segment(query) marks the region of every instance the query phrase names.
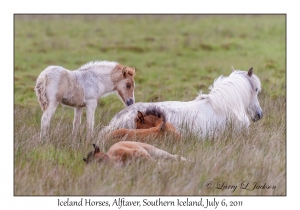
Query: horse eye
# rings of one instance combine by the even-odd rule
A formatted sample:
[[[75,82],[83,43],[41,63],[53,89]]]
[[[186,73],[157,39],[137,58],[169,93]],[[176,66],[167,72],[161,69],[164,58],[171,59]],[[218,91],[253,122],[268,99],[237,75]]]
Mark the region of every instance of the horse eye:
[[[126,84],[126,87],[129,88],[132,86],[130,84]]]
[[[256,93],[258,90],[258,88],[256,88]]]

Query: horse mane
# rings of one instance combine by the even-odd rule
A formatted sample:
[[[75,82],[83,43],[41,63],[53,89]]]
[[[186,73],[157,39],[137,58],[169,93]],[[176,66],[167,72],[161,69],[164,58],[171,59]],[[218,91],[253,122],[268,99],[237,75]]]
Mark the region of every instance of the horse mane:
[[[152,115],[157,116],[155,117],[161,118],[163,122],[160,128],[160,130],[164,128],[166,121],[166,116],[165,114],[159,107],[155,106],[151,106],[149,107],[148,107],[144,113],[145,116]]]
[[[97,66],[108,67],[112,69],[119,63],[112,61],[92,61],[90,62],[89,62],[81,66],[78,70],[81,71],[89,70],[91,68]]]
[[[194,100],[196,101],[206,99],[208,98],[208,95],[206,94],[201,93],[204,91],[201,90],[198,94],[198,95]]]
[[[210,91],[209,94],[202,94],[202,90],[195,100],[200,100],[207,99],[210,103],[215,111],[218,113],[228,113],[229,116],[234,116],[239,119],[243,118],[247,115],[246,112],[247,110],[245,108],[249,102],[249,101],[252,96],[253,91],[254,83],[257,77],[253,74],[254,79],[248,77],[247,72],[243,71],[236,70],[227,77],[222,75],[215,79],[213,84],[209,87]]]

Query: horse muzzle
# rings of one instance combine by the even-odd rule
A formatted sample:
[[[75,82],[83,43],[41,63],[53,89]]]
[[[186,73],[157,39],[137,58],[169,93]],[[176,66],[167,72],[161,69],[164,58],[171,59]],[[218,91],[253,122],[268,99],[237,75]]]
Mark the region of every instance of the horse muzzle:
[[[132,98],[130,98],[126,100],[126,105],[129,106],[133,104],[134,103],[134,99]]]
[[[263,117],[263,113],[260,109],[259,111],[257,111],[253,120],[255,122],[259,120]]]

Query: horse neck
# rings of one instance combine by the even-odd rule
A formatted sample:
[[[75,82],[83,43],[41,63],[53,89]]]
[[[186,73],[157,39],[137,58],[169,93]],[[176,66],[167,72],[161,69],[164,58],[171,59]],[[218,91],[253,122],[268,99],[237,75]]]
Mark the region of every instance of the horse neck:
[[[163,123],[157,125],[157,126],[149,128],[150,129],[142,129],[150,133],[156,133],[161,131],[161,124]]]
[[[94,159],[98,162],[109,162],[111,158],[107,153],[101,152],[99,152],[94,155]]]
[[[155,124],[153,128],[149,128],[154,132],[166,131],[165,130],[165,126],[166,122],[161,119],[160,120],[156,120]]]
[[[111,70],[108,72],[104,72],[98,71],[97,77],[101,78],[101,81],[104,86],[105,92],[106,93],[108,93],[114,91],[114,84],[112,80],[111,79],[111,75],[110,77],[111,71]]]
[[[105,93],[109,93],[113,91],[114,89],[114,84],[112,80],[111,79],[111,72],[114,69],[108,66],[94,65],[95,66],[91,66],[89,69],[76,71],[79,72],[81,75],[82,78],[85,74],[85,78],[97,78],[97,80],[96,84],[100,90],[101,90]]]
[[[163,122],[163,119],[159,118],[155,116],[149,115],[150,116],[146,116],[145,119],[146,121],[154,127],[160,126]]]

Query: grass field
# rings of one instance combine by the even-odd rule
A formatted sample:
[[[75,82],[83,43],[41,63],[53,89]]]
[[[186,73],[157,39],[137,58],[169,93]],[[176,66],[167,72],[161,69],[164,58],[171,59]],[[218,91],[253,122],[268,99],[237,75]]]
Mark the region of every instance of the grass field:
[[[148,15],[85,15],[51,15],[45,16],[15,15],[14,72],[14,195],[21,195],[286,195],[286,32],[286,17],[282,15],[203,15],[162,15],[158,16]],[[208,88],[219,75],[229,75],[232,68],[246,70],[253,66],[254,72],[261,80],[263,90],[258,97],[265,116],[257,123],[251,123],[249,135],[242,133],[235,135],[229,130],[220,138],[202,140],[192,137],[181,143],[173,144],[167,139],[156,142],[156,146],[174,154],[181,154],[197,162],[192,164],[168,162],[159,165],[152,163],[135,163],[126,168],[94,165],[86,166],[82,159],[92,148],[91,143],[99,141],[95,138],[90,142],[85,141],[85,115],[83,115],[81,130],[75,145],[71,140],[73,109],[60,106],[51,121],[52,134],[48,142],[38,143],[40,127],[41,111],[33,90],[37,76],[49,65],[60,65],[68,69],[77,69],[88,61],[105,60],[116,61],[124,65],[137,67],[135,95],[136,102],[175,100],[184,101],[193,100],[199,91],[208,92]],[[95,116],[95,131],[99,132],[123,106],[115,94],[99,100]],[[269,189],[251,189],[255,184],[270,186]],[[249,183],[247,189],[241,188],[242,182]],[[214,183],[211,190],[208,186],[210,181]],[[238,186],[234,191],[231,186]]]

